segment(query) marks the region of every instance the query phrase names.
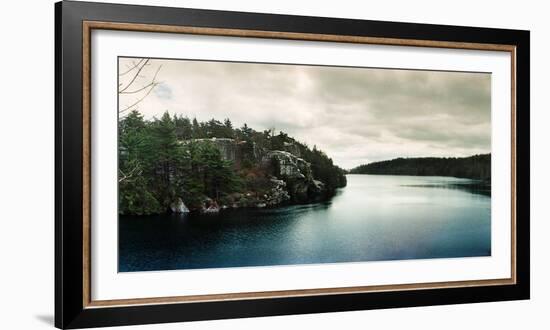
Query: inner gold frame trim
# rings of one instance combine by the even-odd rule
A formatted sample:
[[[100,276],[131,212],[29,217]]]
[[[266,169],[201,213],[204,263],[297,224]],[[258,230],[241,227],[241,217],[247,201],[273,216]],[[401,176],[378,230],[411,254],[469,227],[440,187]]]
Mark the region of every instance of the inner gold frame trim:
[[[82,57],[83,99],[83,122],[83,208],[83,308],[98,308],[118,306],[183,303],[254,299],[307,296],[392,291],[403,291],[425,289],[436,289],[466,287],[508,285],[517,284],[516,267],[516,45],[457,42],[390,38],[301,33],[236,29],[210,28],[183,26],[91,21],[83,21]],[[91,34],[93,29],[142,32],[187,34],[217,36],[262,38],[313,41],[422,47],[494,51],[510,52],[511,58],[511,201],[511,277],[495,279],[404,284],[344,287],[275,291],[249,292],[161,297],[110,300],[92,300],[91,294],[91,132]]]

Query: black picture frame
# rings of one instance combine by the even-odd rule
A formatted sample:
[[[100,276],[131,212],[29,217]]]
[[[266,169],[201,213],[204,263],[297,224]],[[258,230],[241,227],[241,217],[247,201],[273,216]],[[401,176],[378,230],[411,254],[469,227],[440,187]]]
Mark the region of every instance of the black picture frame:
[[[331,312],[387,308],[528,299],[530,290],[529,220],[530,168],[529,114],[530,108],[530,31],[373,21],[221,11],[63,1],[55,4],[55,175],[55,325],[59,328],[79,328],[265,316]],[[83,202],[85,195],[83,136],[86,130],[83,124],[83,21],[94,21],[249,30],[364,37],[410,40],[511,45],[515,47],[516,101],[515,123],[516,183],[515,213],[517,218],[515,231],[516,283],[511,285],[485,285],[469,287],[455,287],[414,290],[387,291],[215,301],[154,304],[93,308],[86,307],[84,291],[85,263],[83,243],[85,228],[82,221],[85,206]]]

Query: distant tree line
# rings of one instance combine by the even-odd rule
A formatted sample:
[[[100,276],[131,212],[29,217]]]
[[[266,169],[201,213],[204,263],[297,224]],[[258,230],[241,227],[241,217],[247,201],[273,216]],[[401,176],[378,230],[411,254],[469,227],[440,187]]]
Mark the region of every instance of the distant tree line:
[[[491,177],[491,154],[481,154],[468,157],[460,158],[451,157],[447,158],[428,157],[420,158],[399,158],[391,160],[376,162],[359,166],[350,170],[350,174],[374,174],[397,175],[437,176],[450,176],[454,177],[476,179],[490,181]]]
[[[315,147],[311,148],[281,132],[276,135],[273,130],[256,131],[245,124],[239,128],[235,128],[230,120],[219,121],[214,119],[203,122],[183,116],[171,115],[167,112],[160,118],[146,119],[135,109],[119,120],[119,212],[123,214],[157,214],[167,212],[175,199],[182,198],[189,208],[197,207],[207,198],[216,201],[222,201],[233,193],[253,191],[258,194],[269,184],[268,175],[263,172],[257,154],[259,150],[284,150],[291,147],[305,160],[310,163],[314,178],[324,182],[329,192],[346,185],[344,170],[334,165],[332,160],[323,152]],[[232,138],[242,146],[239,164],[226,160],[218,149],[213,144],[199,140],[212,138]]]

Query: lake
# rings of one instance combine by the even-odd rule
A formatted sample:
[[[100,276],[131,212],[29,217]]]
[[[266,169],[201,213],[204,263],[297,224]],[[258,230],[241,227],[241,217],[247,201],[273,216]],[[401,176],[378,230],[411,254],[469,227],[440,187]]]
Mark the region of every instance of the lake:
[[[339,190],[330,201],[315,204],[297,205],[268,209],[237,209],[225,210],[216,215],[206,214],[146,216],[119,216],[119,272],[141,271],[323,263],[485,256],[491,255],[491,203],[490,190],[473,180],[443,177],[395,176],[387,175],[347,175],[348,186]]]

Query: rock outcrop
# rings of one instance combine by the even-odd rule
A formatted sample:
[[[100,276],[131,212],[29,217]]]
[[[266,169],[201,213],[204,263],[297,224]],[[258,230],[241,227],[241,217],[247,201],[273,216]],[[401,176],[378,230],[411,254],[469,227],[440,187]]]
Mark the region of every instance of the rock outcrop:
[[[175,201],[170,204],[170,208],[173,213],[189,213],[190,211],[184,203],[182,199],[181,198],[177,198]]]
[[[234,162],[238,160],[239,152],[239,146],[234,139],[228,138],[214,138],[210,139],[206,139],[205,141],[208,141],[214,145],[220,152],[222,157],[226,160]]]
[[[231,138],[212,138],[206,139],[194,139],[181,141],[180,143],[184,143],[199,142],[208,143],[212,145],[218,149],[221,155],[224,160],[231,161],[238,165],[241,163],[245,150],[251,150],[253,156],[258,162],[262,157],[262,150],[253,143],[250,146],[249,142],[236,140]]]
[[[269,168],[273,171],[273,175],[284,181],[291,200],[298,203],[304,202],[322,197],[325,192],[325,187],[323,183],[313,179],[313,177],[310,164],[301,158],[297,157],[291,153],[286,151],[270,151],[263,157],[262,162],[264,166]]]
[[[224,208],[240,208],[244,207],[261,208],[275,206],[288,202],[297,203],[302,203],[319,200],[326,196],[327,192],[325,183],[314,179],[310,163],[300,157],[300,149],[296,144],[285,143],[284,150],[261,150],[254,145],[247,145],[246,142],[228,138],[214,138],[210,139],[200,139],[190,140],[184,143],[197,142],[210,143],[218,149],[224,160],[232,161],[238,169],[241,165],[245,149],[250,156],[250,150],[255,160],[267,177],[260,191],[238,192],[224,196],[216,201],[206,197],[199,209],[202,213],[217,213]]]
[[[278,179],[274,177],[270,179],[272,187],[269,193],[265,196],[265,200],[266,205],[270,206],[274,206],[290,200],[290,195],[286,189],[286,185],[285,181]]]
[[[219,212],[221,208],[215,200],[208,198],[206,198],[203,204],[202,210],[200,210],[204,213],[210,214],[215,213],[219,213]]]
[[[290,196],[286,189],[286,185],[285,181],[272,177],[267,184],[268,186],[267,190],[262,193],[253,192],[239,193],[234,193],[223,199],[221,208],[223,209],[229,207],[233,208],[252,207],[262,208],[265,207],[278,205],[290,200]]]
[[[297,144],[293,143],[284,142],[284,146],[283,147],[284,151],[286,151],[297,157],[302,157],[302,155],[299,147]]]
[[[312,179],[310,164],[304,160],[286,151],[279,151],[277,150],[268,152],[262,159],[263,164],[267,166],[272,166],[274,171],[274,175],[278,177],[283,177],[289,179],[305,179],[309,177]]]

